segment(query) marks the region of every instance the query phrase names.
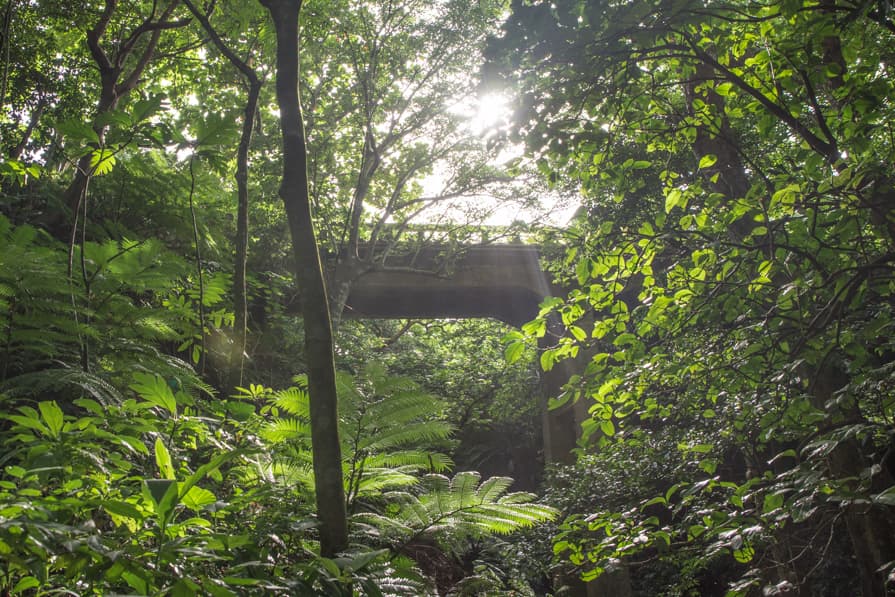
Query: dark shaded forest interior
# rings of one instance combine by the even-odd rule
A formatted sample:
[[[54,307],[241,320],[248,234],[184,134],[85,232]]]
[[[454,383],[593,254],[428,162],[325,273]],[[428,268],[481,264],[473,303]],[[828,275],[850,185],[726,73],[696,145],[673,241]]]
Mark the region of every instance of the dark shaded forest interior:
[[[895,596],[895,4],[892,0],[387,0],[4,0],[0,16],[0,595],[647,596]]]

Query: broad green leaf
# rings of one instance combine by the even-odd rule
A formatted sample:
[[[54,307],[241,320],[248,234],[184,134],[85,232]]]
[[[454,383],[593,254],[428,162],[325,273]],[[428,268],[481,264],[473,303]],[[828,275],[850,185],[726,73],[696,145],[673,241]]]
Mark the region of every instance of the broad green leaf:
[[[79,120],[69,120],[56,125],[57,130],[61,132],[69,141],[74,141],[80,143],[90,143],[99,144],[99,138],[92,125]]]
[[[519,360],[524,352],[525,347],[524,342],[518,340],[509,343],[506,347],[504,354],[505,359],[508,364],[512,364]]]
[[[41,401],[38,405],[42,417],[46,424],[50,437],[55,438],[59,438],[64,425],[64,417],[61,409],[55,401]]]
[[[548,349],[543,352],[540,357],[540,363],[542,370],[546,372],[552,369],[556,361],[556,353],[553,349]]]
[[[118,500],[104,500],[100,502],[101,507],[111,513],[138,521],[143,520],[143,514],[133,504]]]
[[[134,383],[129,386],[145,400],[170,412],[173,416],[177,416],[177,405],[175,396],[167,382],[158,375],[142,373],[134,373]]]
[[[739,549],[733,551],[733,555],[737,562],[743,563],[747,563],[751,561],[755,553],[755,549],[747,545]]]
[[[587,338],[587,334],[580,326],[572,325],[568,327],[570,332],[575,338],[575,339],[581,342],[585,341]]]
[[[665,201],[665,212],[669,213],[676,207],[681,203],[682,198],[682,194],[680,190],[675,188],[667,191]]]
[[[25,576],[17,582],[10,592],[10,595],[15,595],[23,593],[28,590],[40,587],[40,583],[38,579],[32,576]]]
[[[167,448],[164,444],[161,438],[156,438],[154,447],[155,451],[155,457],[158,468],[163,478],[171,480],[175,479],[175,472],[170,454]]]
[[[784,503],[784,496],[779,493],[773,493],[765,495],[763,503],[763,513],[768,513],[782,507]]]
[[[890,506],[895,506],[895,486],[893,486],[878,494],[873,497],[873,501],[879,503],[884,504]]]
[[[37,431],[42,434],[48,436],[50,435],[49,431],[41,421],[35,417],[19,415],[7,415],[5,418],[21,426]]]
[[[115,152],[110,149],[102,148],[94,150],[91,154],[91,167],[94,176],[102,176],[112,171],[116,163]]]
[[[217,500],[216,496],[209,490],[196,486],[192,486],[181,498],[182,503],[189,508],[197,512],[206,506],[215,503]]]
[[[718,158],[716,155],[711,154],[707,154],[702,157],[699,162],[698,168],[703,169],[708,168],[712,166],[717,162]]]
[[[603,433],[605,435],[609,437],[613,437],[616,432],[615,426],[612,420],[605,420],[600,423],[600,429]]]

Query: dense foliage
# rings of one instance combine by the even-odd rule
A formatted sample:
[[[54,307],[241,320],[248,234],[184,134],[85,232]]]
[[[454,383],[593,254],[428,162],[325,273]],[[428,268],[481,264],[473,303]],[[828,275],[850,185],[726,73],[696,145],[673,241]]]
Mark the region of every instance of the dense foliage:
[[[895,589],[895,418],[893,322],[895,231],[895,25],[893,0],[513,0],[364,1],[8,0],[0,10],[0,594],[535,595],[561,591],[618,595],[888,595]],[[562,296],[546,299],[538,317],[518,330],[487,321],[342,321],[351,288],[372,271],[445,275],[465,244],[545,238],[544,256]],[[581,195],[582,210],[560,231],[520,223],[485,229],[483,220],[561,194]],[[515,122],[483,133],[468,122],[483,92],[514,96]],[[578,446],[544,469],[542,445],[559,433]],[[439,271],[416,271],[413,257],[426,242],[445,256]],[[560,414],[544,417],[539,385],[562,376],[566,384],[548,403]],[[332,392],[322,418],[316,376],[325,360]],[[331,462],[320,469],[322,436]]]
[[[540,358],[546,370],[558,360],[578,357],[583,374],[570,380],[560,400],[586,403],[579,466],[562,474],[570,488],[569,517],[554,549],[589,579],[624,566],[639,581],[657,574],[674,593],[705,594],[798,593],[883,595],[892,590],[895,541],[892,368],[893,220],[893,23],[890,2],[570,2],[516,3],[502,36],[492,44],[492,72],[519,86],[519,137],[554,184],[580,186],[587,208],[565,237],[570,249],[555,271],[573,289],[564,300],[548,301],[541,317],[560,317],[568,333]],[[622,478],[594,488],[580,482],[618,469],[619,461],[633,463]],[[509,342],[532,342],[545,325],[534,322]]]
[[[530,493],[515,491],[502,466],[485,475],[453,467],[457,414],[445,406],[453,387],[415,372],[412,359],[396,356],[385,327],[352,322],[336,341],[335,358],[344,371],[334,376],[341,414],[329,432],[314,421],[314,360],[325,351],[313,334],[321,318],[296,316],[296,304],[309,296],[310,283],[289,270],[318,252],[307,234],[290,242],[284,205],[276,196],[284,152],[287,177],[302,171],[289,164],[292,129],[278,125],[290,115],[273,101],[274,83],[285,80],[274,34],[283,7],[296,12],[299,2],[7,2],[2,12],[0,152],[0,594],[337,594],[405,595],[516,591],[531,594],[527,575],[505,557],[515,546],[496,538],[553,519],[555,511]],[[391,250],[425,208],[489,192],[508,179],[455,108],[473,101],[480,47],[497,22],[498,3],[307,3],[302,8],[301,89],[305,96],[312,217],[330,262],[330,286],[350,285],[362,269],[387,267],[385,255],[367,250],[362,268],[350,264],[346,276],[332,270],[362,242],[386,238]],[[312,435],[321,431],[342,453],[324,472],[346,495],[339,509],[322,499]],[[455,242],[474,232],[468,221],[418,227],[411,239],[450,238]],[[327,507],[347,521],[347,543],[327,545]],[[420,182],[438,168],[445,186],[427,196]],[[502,367],[495,332],[484,375]],[[331,315],[338,321],[341,299],[336,292]]]

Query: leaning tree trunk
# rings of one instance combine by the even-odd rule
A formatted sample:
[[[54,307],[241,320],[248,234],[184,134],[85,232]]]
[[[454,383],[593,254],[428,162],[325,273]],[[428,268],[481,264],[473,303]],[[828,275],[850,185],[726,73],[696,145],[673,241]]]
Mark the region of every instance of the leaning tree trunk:
[[[298,27],[301,0],[259,0],[271,13],[277,36],[276,87],[283,139],[284,172],[280,189],[290,228],[298,280],[301,290],[301,301],[305,332],[305,354],[308,370],[312,446],[318,519],[320,524],[321,554],[330,557],[347,547],[347,527],[338,426],[337,403],[331,322],[323,272],[312,222],[307,173],[307,152],[298,89],[299,64]]]

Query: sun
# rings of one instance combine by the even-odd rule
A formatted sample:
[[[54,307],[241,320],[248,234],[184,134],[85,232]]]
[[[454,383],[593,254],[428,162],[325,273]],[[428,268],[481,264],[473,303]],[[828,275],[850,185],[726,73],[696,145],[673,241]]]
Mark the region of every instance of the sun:
[[[506,125],[509,121],[512,113],[509,103],[509,98],[504,94],[497,92],[493,92],[484,94],[478,97],[475,103],[474,113],[470,121],[470,128],[475,134],[482,135],[487,134],[500,127]]]

